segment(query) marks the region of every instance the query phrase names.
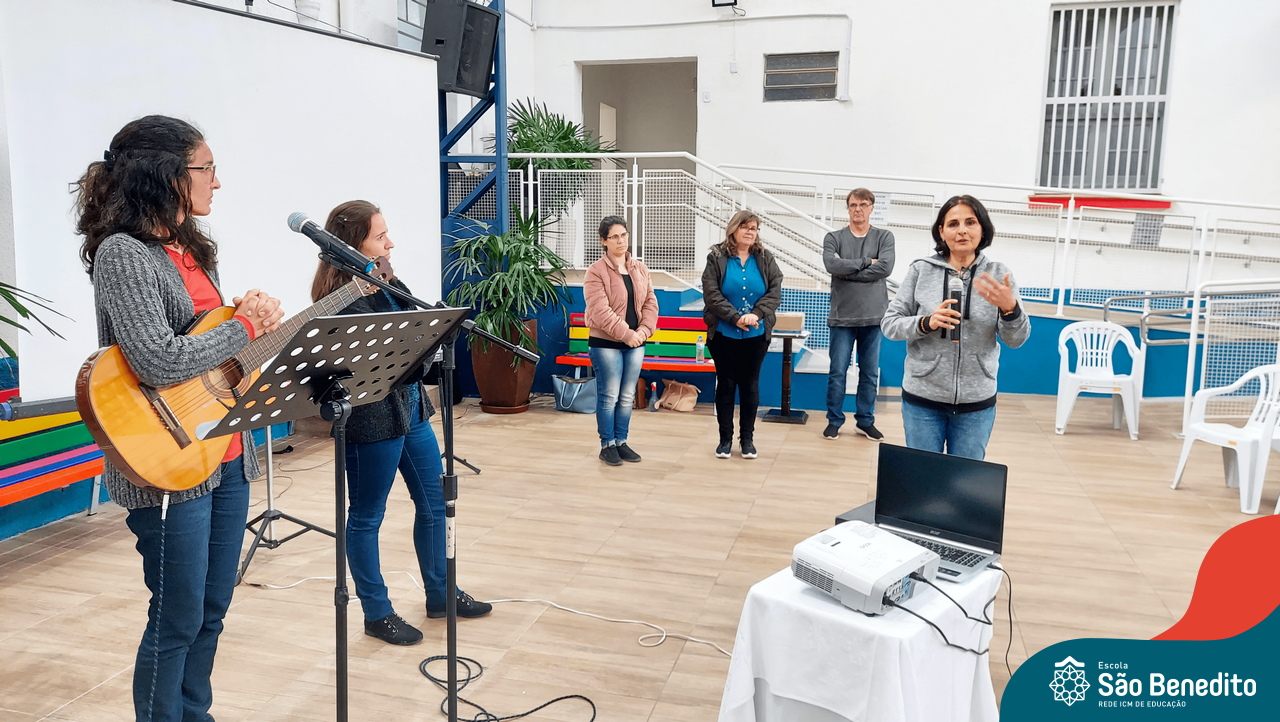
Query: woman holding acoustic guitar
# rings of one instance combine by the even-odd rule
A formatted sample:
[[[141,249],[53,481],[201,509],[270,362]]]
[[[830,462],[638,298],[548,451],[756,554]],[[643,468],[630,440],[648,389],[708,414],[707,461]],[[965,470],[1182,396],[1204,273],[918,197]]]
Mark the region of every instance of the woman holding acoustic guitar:
[[[210,213],[213,193],[220,187],[212,153],[198,129],[181,120],[154,114],[128,123],[115,135],[101,161],[92,162],[77,184],[78,234],[84,236],[80,256],[93,280],[100,345],[117,345],[144,390],[162,389],[210,372],[244,349],[253,338],[277,329],[283,316],[278,300],[254,288],[233,300],[235,316],[199,334],[182,335],[198,313],[223,307],[216,268],[216,246],[195,219]],[[247,515],[249,492],[247,480],[260,474],[250,435],[234,435],[219,467],[202,483],[177,491],[135,485],[108,458],[103,479],[113,501],[128,510],[127,525],[136,536],[150,598],[146,630],[139,646],[132,685],[137,720],[211,720],[212,691],[210,677],[223,618],[230,604]]]
[[[380,568],[379,533],[391,488],[399,469],[415,508],[413,542],[426,596],[426,617],[444,618],[448,592],[446,588],[445,507],[441,477],[443,472],[439,444],[428,419],[435,413],[421,382],[428,362],[407,375],[387,396],[379,401],[354,407],[347,425],[346,463],[349,505],[346,533],[348,561],[364,614],[365,634],[395,645],[416,645],[424,636],[394,611]],[[389,257],[394,244],[379,208],[368,201],[354,200],[340,204],[330,212],[324,229],[369,258]],[[412,309],[382,289],[351,302],[339,314],[381,313]],[[316,271],[310,293],[316,301],[351,280],[351,276],[321,261]],[[458,618],[483,617],[491,611],[491,605],[458,590],[456,606]],[[408,293],[408,287],[394,277],[390,284]]]

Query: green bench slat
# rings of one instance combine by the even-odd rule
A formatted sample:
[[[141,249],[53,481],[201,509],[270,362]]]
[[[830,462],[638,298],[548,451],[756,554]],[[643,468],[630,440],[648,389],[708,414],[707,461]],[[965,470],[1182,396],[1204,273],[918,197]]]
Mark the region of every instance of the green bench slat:
[[[0,468],[45,456],[80,446],[93,443],[93,439],[83,423],[75,424],[56,428],[41,433],[28,435],[0,444]]]
[[[696,345],[686,344],[653,343],[646,343],[646,355],[653,356],[679,358],[696,358]],[[569,345],[569,353],[588,353],[588,341],[584,339],[571,339]],[[710,349],[706,349],[705,354],[707,358],[711,357]]]

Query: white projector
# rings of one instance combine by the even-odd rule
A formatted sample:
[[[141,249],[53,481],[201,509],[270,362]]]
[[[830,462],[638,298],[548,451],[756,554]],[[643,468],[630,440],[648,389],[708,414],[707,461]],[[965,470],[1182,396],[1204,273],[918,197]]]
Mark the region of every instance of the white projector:
[[[849,521],[833,527],[799,543],[794,547],[792,570],[795,577],[829,594],[851,609],[872,615],[885,613],[890,607],[885,601],[901,602],[913,596],[917,583],[910,576],[914,571],[931,582],[935,578],[940,559],[936,553],[862,521]]]

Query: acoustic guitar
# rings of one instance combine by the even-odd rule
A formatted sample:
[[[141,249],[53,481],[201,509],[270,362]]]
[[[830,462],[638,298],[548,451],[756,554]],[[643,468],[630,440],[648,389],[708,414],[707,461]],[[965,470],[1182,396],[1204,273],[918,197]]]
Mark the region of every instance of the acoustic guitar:
[[[199,440],[195,430],[204,423],[220,421],[259,377],[261,367],[277,355],[304,324],[316,317],[333,314],[378,287],[356,278],[285,322],[278,329],[254,339],[246,348],[216,367],[188,381],[157,389],[139,381],[118,345],[97,350],[82,366],[76,380],[76,402],[84,423],[106,458],[130,481],[139,487],[175,491],[194,488],[213,474],[229,448],[232,434]],[[197,335],[233,318],[233,307],[222,307],[198,314],[184,335]],[[372,275],[385,281],[393,276],[387,257],[378,258]]]

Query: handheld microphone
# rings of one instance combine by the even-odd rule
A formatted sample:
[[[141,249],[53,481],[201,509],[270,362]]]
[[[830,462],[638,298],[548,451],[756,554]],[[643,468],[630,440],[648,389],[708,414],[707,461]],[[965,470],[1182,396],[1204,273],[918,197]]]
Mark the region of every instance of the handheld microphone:
[[[364,269],[364,273],[369,273],[375,266],[374,262],[314,222],[305,214],[301,212],[295,212],[289,216],[288,221],[289,228],[310,238],[322,251],[322,256],[327,255],[338,259],[353,267]]]
[[[948,291],[947,298],[952,299],[955,301],[950,307],[963,315],[962,307],[965,289],[964,284],[959,275],[951,275],[948,284]],[[960,342],[961,320],[957,318],[955,321],[956,326],[952,329],[942,329],[942,338],[956,342]]]

